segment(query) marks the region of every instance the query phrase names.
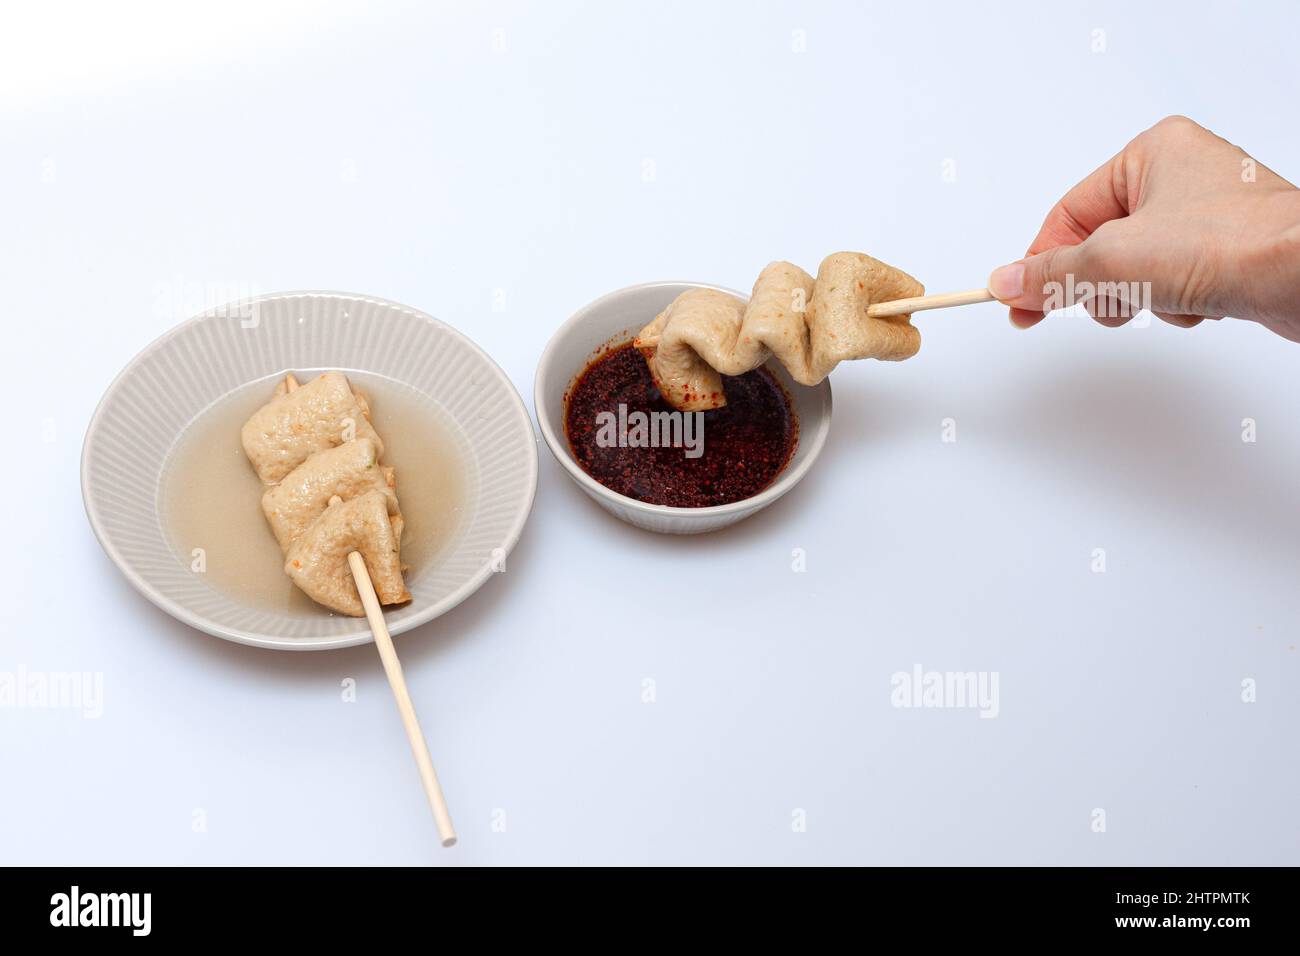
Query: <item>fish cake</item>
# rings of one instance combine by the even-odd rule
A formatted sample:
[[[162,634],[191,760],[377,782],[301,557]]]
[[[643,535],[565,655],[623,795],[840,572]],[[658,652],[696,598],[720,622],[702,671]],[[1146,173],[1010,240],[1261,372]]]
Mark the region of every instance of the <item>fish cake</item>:
[[[637,335],[633,344],[643,353],[654,381],[666,401],[680,411],[706,411],[726,404],[722,377],[740,375],[775,357],[801,385],[817,385],[842,361],[869,358],[895,362],[913,356],[920,348],[920,334],[911,324],[911,316],[871,317],[866,312],[871,304],[925,294],[923,285],[909,275],[863,253],[841,252],[825,257],[815,279],[790,262],[771,262],[756,280],[749,302],[713,289],[687,289]]]
[[[251,416],[242,428],[241,439],[244,450],[261,480],[268,485],[276,484],[312,455],[358,438],[370,438],[379,456],[383,455],[383,444],[370,422],[368,405],[354,393],[346,376],[339,372],[326,372],[293,390],[288,390],[282,381],[275,397]]]
[[[362,555],[381,605],[398,604],[412,599],[403,581],[400,554],[401,518],[389,516],[387,498],[381,491],[369,491],[354,498],[331,505],[294,540],[286,553],[285,571],[297,586],[315,601],[343,614],[358,617],[365,614],[348,562],[349,552],[358,551]]]
[[[331,498],[336,495],[345,501],[374,490],[384,496],[389,517],[400,515],[392,468],[378,464],[379,453],[372,438],[364,437],[312,455],[262,495],[262,506],[265,516],[283,551],[287,551],[290,546],[326,509]]]

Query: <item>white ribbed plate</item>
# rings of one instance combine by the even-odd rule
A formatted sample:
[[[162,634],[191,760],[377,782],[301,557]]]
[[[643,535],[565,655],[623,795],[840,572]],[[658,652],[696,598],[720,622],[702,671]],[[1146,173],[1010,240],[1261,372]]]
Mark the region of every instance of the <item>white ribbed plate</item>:
[[[335,369],[364,371],[408,385],[437,405],[467,447],[464,516],[454,541],[417,580],[408,582],[414,600],[384,613],[393,635],[427,622],[462,601],[482,585],[517,541],[531,509],[537,481],[537,450],[531,420],[513,384],[487,354],[458,331],[414,309],[372,297],[330,292],[277,293],[210,311],[169,331],[134,358],[107,390],[89,425],[81,462],[83,498],[91,526],[104,549],[138,591],[177,619],[214,635],[247,644],[284,649],[331,649],[372,641],[365,619],[271,611],[243,604],[211,587],[176,557],[162,524],[158,491],[169,452],[182,432],[210,405],[243,385],[289,370]]]

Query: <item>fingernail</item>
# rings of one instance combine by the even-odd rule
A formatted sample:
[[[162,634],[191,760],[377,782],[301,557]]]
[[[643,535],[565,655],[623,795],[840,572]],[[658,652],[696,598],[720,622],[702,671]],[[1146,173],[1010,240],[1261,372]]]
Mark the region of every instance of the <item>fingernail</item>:
[[[997,299],[1004,301],[1016,299],[1022,295],[1024,290],[1025,265],[1022,261],[996,268],[989,278],[988,287]]]

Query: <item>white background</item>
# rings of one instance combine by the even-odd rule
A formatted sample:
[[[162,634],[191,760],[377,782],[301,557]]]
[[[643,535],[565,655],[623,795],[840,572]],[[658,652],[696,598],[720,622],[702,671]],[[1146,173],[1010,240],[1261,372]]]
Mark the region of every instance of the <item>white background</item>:
[[[642,280],[694,278],[745,288],[772,258],[814,267],[833,250],[863,250],[916,274],[932,292],[980,286],[993,266],[1019,257],[1057,196],[1163,114],[1185,112],[1300,182],[1292,4],[798,4],[274,5],[224,2],[202,8],[6,5],[0,38],[0,278],[4,295],[6,448],[1,670],[102,672],[104,714],[0,707],[0,861],[8,863],[999,863],[1298,863],[1300,349],[1247,322],[1108,330],[1065,316],[1020,334],[993,304],[919,317],[923,352],[907,364],[862,363],[837,369],[831,443],[797,491],[746,524],[706,538],[660,538],[617,523],[579,493],[543,448],[536,509],[508,569],[465,605],[397,642],[462,839],[440,851],[374,648],[285,654],[231,645],[179,625],[134,592],[95,544],[81,507],[77,466],[84,426],[112,377],[146,343],[205,304],[204,289],[343,289],[404,301],[460,327],[498,360],[530,404],[535,363],[554,328],[596,295]],[[915,667],[998,672],[1000,715],[891,707],[890,675]],[[355,705],[339,700],[345,677],[359,682]],[[1242,442],[1242,419],[1257,421],[1258,442]],[[956,420],[957,442],[939,440],[944,418]],[[1242,680],[1256,681],[1258,702],[1242,702]]]

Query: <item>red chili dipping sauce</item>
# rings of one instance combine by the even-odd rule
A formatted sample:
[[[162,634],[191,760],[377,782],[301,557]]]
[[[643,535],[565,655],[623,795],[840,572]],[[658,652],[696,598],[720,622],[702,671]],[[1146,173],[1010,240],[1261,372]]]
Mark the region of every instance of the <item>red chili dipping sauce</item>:
[[[620,494],[649,503],[678,507],[707,507],[748,499],[768,487],[789,462],[798,443],[797,421],[784,388],[765,368],[725,379],[726,406],[701,413],[678,413],[661,396],[640,353],[628,343],[613,348],[594,359],[576,380],[568,396],[565,421],[566,438],[577,461],[596,481]]]

